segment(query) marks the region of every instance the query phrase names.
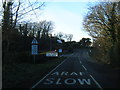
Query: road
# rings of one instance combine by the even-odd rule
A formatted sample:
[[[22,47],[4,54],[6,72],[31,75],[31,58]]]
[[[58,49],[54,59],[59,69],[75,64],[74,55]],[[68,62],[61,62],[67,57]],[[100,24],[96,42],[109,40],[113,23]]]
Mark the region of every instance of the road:
[[[45,76],[43,78],[33,85],[31,89],[36,88],[96,88],[100,89],[107,88],[118,88],[119,77],[119,73],[115,70],[105,65],[100,64],[96,62],[89,56],[88,51],[87,49],[82,49],[74,52],[73,54],[69,55],[67,59],[66,59]]]

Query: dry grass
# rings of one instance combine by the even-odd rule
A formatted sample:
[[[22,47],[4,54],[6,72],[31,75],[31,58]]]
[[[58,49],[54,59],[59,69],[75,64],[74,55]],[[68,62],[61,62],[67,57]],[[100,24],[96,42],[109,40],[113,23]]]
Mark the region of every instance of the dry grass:
[[[50,60],[41,64],[29,64],[25,63],[17,64],[19,63],[8,64],[4,64],[3,67],[3,88],[29,88],[39,77],[39,79],[41,78],[53,68],[57,65],[66,58],[64,57],[60,57],[62,58],[58,58],[56,59]]]

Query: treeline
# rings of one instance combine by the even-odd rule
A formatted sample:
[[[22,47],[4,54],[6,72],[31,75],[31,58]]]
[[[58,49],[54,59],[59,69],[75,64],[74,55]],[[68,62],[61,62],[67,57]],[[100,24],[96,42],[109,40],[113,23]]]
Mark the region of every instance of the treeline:
[[[120,7],[120,2],[102,2],[98,4],[89,8],[89,12],[88,13],[84,19],[84,21],[83,23],[84,27],[89,33],[93,38],[93,45],[94,49],[92,51],[94,57],[101,62],[108,63],[106,64],[111,64],[117,66],[119,66],[120,64],[120,9],[119,5]]]
[[[40,6],[36,6],[36,3],[38,2],[33,3],[26,7],[22,7],[24,2],[22,2],[19,0],[18,2],[10,1],[12,2],[4,0],[6,1],[3,2],[2,23],[2,55],[3,63],[17,62],[21,62],[22,61],[26,62],[31,59],[31,43],[34,38],[35,38],[38,40],[39,46],[39,53],[44,52],[51,50],[60,49],[58,48],[63,48],[67,50],[70,48],[71,48],[70,43],[69,44],[63,43],[65,42],[64,39],[71,42],[73,35],[71,34],[64,34],[64,36],[61,32],[56,34],[57,35],[52,35],[52,32],[54,28],[54,24],[52,21],[48,21],[44,20],[43,21],[35,22],[31,21],[31,22],[26,21],[22,21],[21,18],[22,17],[24,17],[23,19],[23,20],[28,17],[25,17],[24,16],[28,13],[35,10],[40,8],[44,6],[44,1],[42,4],[42,2],[38,4]],[[61,40],[62,44],[61,44],[56,40]],[[32,9],[30,9],[30,8],[32,5]],[[33,8],[33,6],[34,6],[36,7]],[[21,20],[20,22],[18,21]]]
[[[12,1],[8,1],[4,0],[2,3],[2,7],[3,6],[1,13],[2,11],[2,21],[1,19],[2,25],[2,56],[3,64],[5,63],[16,62],[24,60],[24,61],[28,59],[26,58],[30,56],[29,55],[31,48],[31,40],[32,40],[34,35],[36,31],[34,29],[31,36],[31,31],[35,25],[32,22],[32,26],[31,23],[26,23],[24,22],[20,23],[19,21],[23,19],[21,18],[25,19],[25,15],[26,15],[30,12],[34,10],[38,10],[36,9],[43,7],[44,3],[39,3],[39,5],[36,5],[37,2],[33,4],[29,4],[31,5],[25,7],[24,2],[20,2],[22,1],[20,0],[17,2]],[[36,6],[32,9],[31,10],[31,6]],[[46,23],[48,23],[47,20]],[[24,4],[24,8],[23,6]]]
[[[2,46],[3,58],[3,62],[8,62],[8,58],[9,59],[13,60],[13,58],[11,58],[12,57],[16,57],[16,60],[19,59],[18,57],[23,57],[23,58],[28,59],[24,57],[28,57],[31,55],[31,43],[34,38],[36,38],[38,40],[39,46],[39,53],[42,52],[50,50],[50,45],[52,42],[52,50],[56,48],[59,44],[57,41],[59,38],[55,37],[52,36],[50,32],[52,29],[52,24],[49,23],[51,22],[46,21],[42,21],[40,25],[35,24],[34,22],[34,24],[32,23],[18,24],[18,28],[16,25],[15,29],[12,29],[8,31],[2,29],[2,38],[3,36],[2,41]],[[37,26],[39,26],[40,29],[37,28]],[[42,26],[43,26],[45,26],[43,28]],[[12,56],[10,57],[9,56],[10,56]],[[44,25],[43,24],[44,23]]]

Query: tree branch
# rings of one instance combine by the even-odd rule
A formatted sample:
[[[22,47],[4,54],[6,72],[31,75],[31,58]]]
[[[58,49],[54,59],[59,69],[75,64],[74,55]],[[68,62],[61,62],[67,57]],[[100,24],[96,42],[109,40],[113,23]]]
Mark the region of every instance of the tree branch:
[[[18,12],[21,4],[20,1],[20,0],[19,1],[19,2],[16,12],[16,14],[14,22],[13,28],[15,28],[18,16]]]
[[[44,1],[41,5],[35,8],[28,11],[24,13],[17,17],[20,17],[34,10],[41,8],[45,3]]]

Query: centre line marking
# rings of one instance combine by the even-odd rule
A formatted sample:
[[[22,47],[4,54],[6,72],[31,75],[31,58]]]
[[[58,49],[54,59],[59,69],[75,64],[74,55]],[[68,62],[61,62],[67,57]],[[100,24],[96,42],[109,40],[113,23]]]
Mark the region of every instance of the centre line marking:
[[[83,64],[82,67],[86,70],[87,72],[87,70]]]
[[[80,64],[82,64],[82,60],[81,62],[80,57],[78,57]]]
[[[92,75],[90,75],[90,76],[98,87],[102,90],[103,90],[103,89],[98,82],[94,79]]]
[[[80,63],[82,63],[81,60]]]

